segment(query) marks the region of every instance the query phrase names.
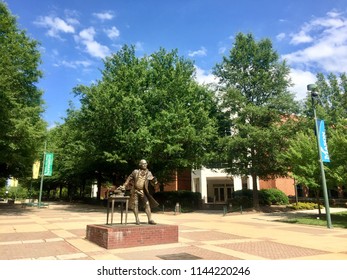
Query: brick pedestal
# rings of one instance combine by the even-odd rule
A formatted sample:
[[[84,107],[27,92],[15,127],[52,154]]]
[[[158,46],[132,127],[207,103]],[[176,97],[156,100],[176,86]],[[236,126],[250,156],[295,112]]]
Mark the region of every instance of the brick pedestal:
[[[123,225],[87,225],[86,234],[86,238],[90,241],[98,245],[107,249],[112,249],[134,247],[152,245],[174,243],[178,242],[178,226],[174,225],[150,225],[146,224],[138,225]]]

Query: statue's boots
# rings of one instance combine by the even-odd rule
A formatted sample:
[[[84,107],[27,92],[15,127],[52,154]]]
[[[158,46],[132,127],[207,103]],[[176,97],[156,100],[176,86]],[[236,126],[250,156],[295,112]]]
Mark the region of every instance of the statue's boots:
[[[135,210],[133,211],[135,216],[135,221],[136,225],[140,225],[140,221],[138,215],[138,211]]]
[[[148,202],[146,202],[145,209],[144,209],[146,214],[148,218],[148,224],[154,225],[156,224],[154,220],[151,219],[151,210],[150,206]]]

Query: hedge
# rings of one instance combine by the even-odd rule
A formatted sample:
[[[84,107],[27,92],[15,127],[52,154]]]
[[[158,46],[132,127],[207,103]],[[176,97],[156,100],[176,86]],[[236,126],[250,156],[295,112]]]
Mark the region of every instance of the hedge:
[[[183,208],[194,209],[198,209],[201,203],[201,193],[197,192],[193,192],[184,190],[182,191],[166,191],[158,192],[154,193],[153,197],[157,200],[160,205],[159,207],[163,207],[167,209],[174,209],[176,203],[179,203],[182,209]]]
[[[289,200],[285,193],[278,189],[263,189],[259,191],[258,190],[259,200],[259,204],[262,205],[284,205],[289,204]],[[246,190],[239,190],[234,192],[233,194],[233,198],[228,201],[228,203],[231,203],[233,207],[238,207],[242,206],[244,208],[249,208],[253,207],[253,190],[248,189]]]

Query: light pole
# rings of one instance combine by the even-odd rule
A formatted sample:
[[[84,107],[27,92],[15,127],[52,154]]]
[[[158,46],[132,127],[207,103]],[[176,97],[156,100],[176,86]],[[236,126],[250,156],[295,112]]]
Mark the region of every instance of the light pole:
[[[38,203],[38,208],[42,207],[41,206],[42,193],[43,187],[44,174],[44,170],[46,155],[47,141],[45,141],[44,147],[44,151],[42,165],[41,179],[40,184],[39,198]]]
[[[326,213],[327,226],[328,228],[332,228],[331,218],[330,211],[328,195],[326,181],[324,167],[319,139],[319,131],[316,113],[315,100],[319,99],[319,95],[318,93],[317,86],[314,84],[309,84],[308,86],[307,84],[307,89],[311,94],[312,105],[314,116],[315,128],[317,143],[318,152],[320,167],[322,183],[323,194]]]

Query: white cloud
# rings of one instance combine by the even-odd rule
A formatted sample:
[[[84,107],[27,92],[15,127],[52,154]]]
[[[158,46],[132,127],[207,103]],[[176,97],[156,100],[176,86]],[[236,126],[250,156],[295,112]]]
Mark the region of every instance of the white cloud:
[[[225,54],[227,50],[227,47],[223,46],[219,48],[218,51],[219,54]]]
[[[69,61],[63,60],[58,63],[55,63],[54,66],[57,67],[63,66],[66,67],[76,69],[81,67],[86,68],[93,64],[91,62],[91,61],[84,60],[76,61]]]
[[[285,33],[281,33],[277,35],[276,38],[278,41],[282,41],[285,37],[286,39],[286,34]]]
[[[299,69],[314,69],[319,72],[335,72],[339,73],[343,72],[347,72],[347,18],[338,12],[333,11],[328,13],[324,17],[316,18],[305,24],[302,27],[297,33],[291,35],[292,39],[291,44],[298,46],[304,43],[307,44],[302,48],[283,56],[292,67]]]
[[[106,11],[108,12],[98,13],[93,13],[93,17],[94,16],[103,21],[108,20],[112,20],[114,17],[114,13],[111,11]]]
[[[114,26],[110,29],[104,29],[104,31],[108,37],[112,40],[113,40],[117,39],[120,35],[120,31],[115,27]]]
[[[188,56],[192,57],[199,56],[206,56],[207,54],[207,49],[205,47],[201,47],[199,50],[193,51],[189,51]]]
[[[297,100],[301,100],[305,98],[306,97],[307,89],[307,84],[311,84],[316,82],[316,76],[312,72],[300,70],[298,69],[291,69],[290,75],[293,85],[290,89],[291,92],[295,93],[296,97]]]
[[[144,46],[143,42],[139,42],[139,41],[135,43],[135,50],[138,51],[144,51]]]
[[[95,29],[92,27],[85,29],[79,32],[81,33],[79,33],[80,39],[87,41],[93,41],[94,39],[94,37],[96,33]]]
[[[105,58],[108,54],[109,56],[110,51],[108,47],[101,44],[95,41],[85,41],[84,43],[86,47],[86,51],[92,56],[99,58]]]
[[[196,73],[196,75],[195,80],[200,84],[205,84],[205,85],[209,84],[213,84],[213,83],[217,84],[218,82],[218,78],[212,74],[208,71],[202,69],[195,65]]]
[[[302,30],[300,32],[291,35],[292,38],[290,43],[294,45],[296,45],[304,43],[309,43],[313,41],[313,38],[306,33],[306,31]]]
[[[66,22],[71,25],[79,25],[80,23],[77,19],[73,18],[66,18]]]
[[[62,33],[75,33],[75,29],[73,25],[70,24],[62,19],[58,17],[44,16],[45,17],[40,17],[33,23],[39,26],[40,26],[48,29],[47,34],[48,36],[53,37],[60,38],[59,34]],[[70,21],[68,22],[71,22],[71,18]]]
[[[90,54],[91,56],[99,58],[104,58],[111,53],[108,47],[101,44],[94,39],[94,38],[96,34],[95,28],[91,27],[80,31],[79,36],[75,36],[76,41],[80,42],[81,44],[85,46],[85,48],[86,52]]]

